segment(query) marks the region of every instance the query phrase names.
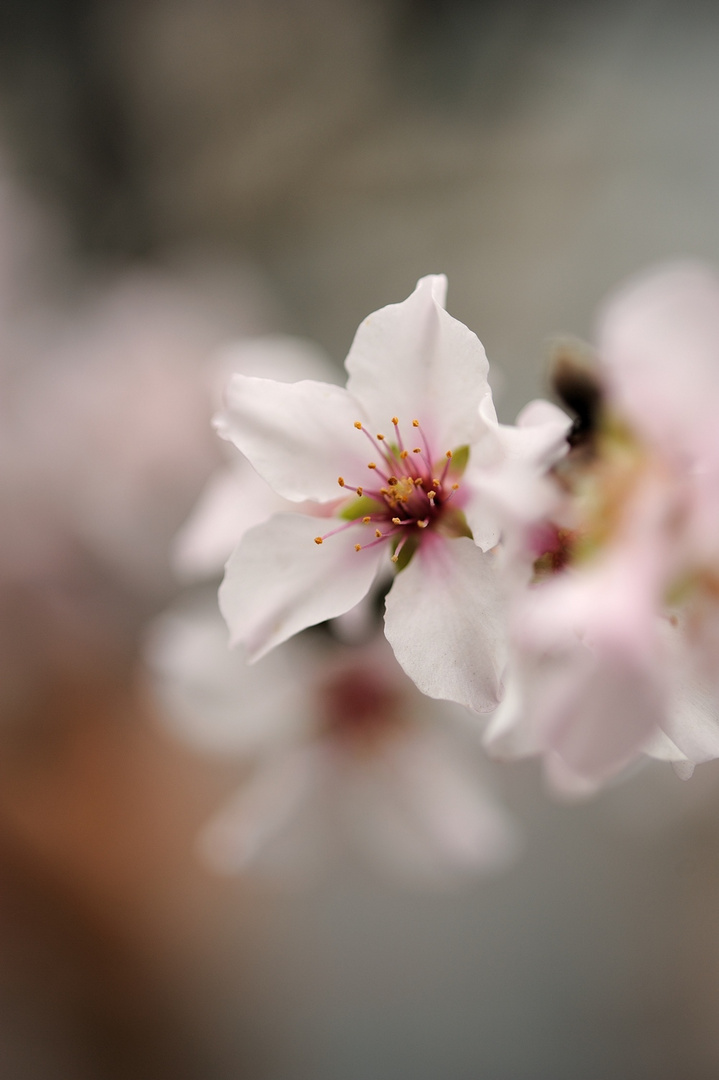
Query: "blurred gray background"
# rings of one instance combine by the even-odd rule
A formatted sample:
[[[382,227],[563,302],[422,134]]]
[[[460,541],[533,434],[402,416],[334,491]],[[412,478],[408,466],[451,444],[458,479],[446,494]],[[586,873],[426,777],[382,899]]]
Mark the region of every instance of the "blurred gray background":
[[[707,0],[619,3],[440,0],[6,0],[0,11],[0,140],[13,185],[52,221],[52,255],[35,260],[27,288],[56,296],[123,273],[177,274],[179,266],[212,266],[214,277],[192,278],[192,302],[213,304],[213,341],[241,329],[285,329],[317,340],[341,363],[359,321],[374,308],[406,297],[421,274],[444,271],[450,279],[449,309],[481,335],[490,359],[500,415],[508,421],[544,384],[546,342],[557,331],[591,337],[594,308],[609,288],[650,262],[687,254],[719,261],[719,8]],[[27,669],[0,735],[0,1052],[6,1077],[315,1080],[707,1080],[719,1074],[716,1010],[719,999],[719,770],[705,765],[684,785],[666,768],[650,768],[583,807],[551,804],[533,764],[495,770],[494,781],[526,828],[526,855],[507,875],[445,895],[402,893],[347,861],[305,891],[287,894],[253,882],[215,882],[193,860],[194,832],[235,781],[235,765],[203,761],[162,733],[136,672],[143,622],[173,594],[169,578],[152,594],[103,555],[90,573],[85,550],[69,579],[55,567],[51,584],[81,595],[105,638],[86,633],[69,661],[55,646],[67,637],[63,616],[37,602],[37,582],[5,573],[2,654],[6,670]],[[215,460],[211,450],[159,522],[146,514],[132,538],[134,569],[181,521]],[[4,318],[13,327],[25,297],[12,263]],[[16,373],[32,353],[16,333],[3,346]]]

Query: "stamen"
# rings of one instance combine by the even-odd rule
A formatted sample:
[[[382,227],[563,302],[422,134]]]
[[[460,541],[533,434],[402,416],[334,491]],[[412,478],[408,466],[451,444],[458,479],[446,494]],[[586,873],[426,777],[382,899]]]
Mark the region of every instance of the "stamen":
[[[407,456],[399,428],[399,418],[395,416],[391,418],[393,424],[398,447],[400,451],[400,457],[403,458]]]
[[[371,519],[371,516],[367,515],[362,518],[362,522],[365,524],[370,523]]]
[[[447,475],[450,466],[452,461],[453,455],[451,450],[448,450],[445,455],[446,459],[446,462],[442,472],[441,477],[440,483],[443,483]]]
[[[344,478],[340,476],[339,478],[338,476],[338,483],[340,487],[344,487],[345,483]]]
[[[412,422],[412,426],[416,428],[419,428],[420,424],[418,419],[413,419]]]
[[[399,542],[396,549],[394,553],[391,557],[391,561],[397,563],[401,552],[408,538],[406,534]]]
[[[402,449],[400,453],[400,457],[403,461],[404,460],[408,457],[409,452],[405,449]]]
[[[378,529],[376,529],[375,532],[375,536],[378,538],[382,536],[383,535],[381,531]]]
[[[376,436],[377,440],[382,441],[384,441],[385,437],[383,434],[377,434]]]
[[[377,469],[377,467],[376,463],[372,462],[370,462],[367,467],[370,469]]]
[[[422,529],[426,528],[429,524],[429,519],[425,518],[425,519],[417,521],[417,526]]]
[[[415,454],[420,454],[422,451],[421,447],[415,447],[412,452]]]
[[[320,544],[325,540],[356,525],[357,524],[355,520],[351,520],[346,522],[322,536],[314,538],[316,544]]]
[[[362,424],[359,420],[354,422],[354,427],[359,430],[363,430]]]
[[[355,551],[358,552],[362,549],[362,545],[358,544],[355,544]]]

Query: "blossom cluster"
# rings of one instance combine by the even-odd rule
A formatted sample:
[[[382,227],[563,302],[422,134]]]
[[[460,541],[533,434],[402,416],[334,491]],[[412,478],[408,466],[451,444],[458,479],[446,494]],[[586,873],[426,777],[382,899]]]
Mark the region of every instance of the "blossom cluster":
[[[339,386],[329,362],[290,340],[241,346],[215,427],[236,453],[178,539],[176,555],[184,574],[208,581],[228,557],[218,599],[235,653],[228,652],[214,607],[166,616],[153,637],[153,664],[180,712],[223,715],[257,765],[253,778],[204,836],[205,851],[224,866],[243,867],[257,858],[329,781],[336,805],[353,806],[353,832],[374,832],[370,848],[390,855],[386,862],[426,874],[495,868],[517,847],[513,823],[448,742],[453,708],[496,758],[539,756],[555,789],[572,794],[591,793],[647,755],[671,761],[681,776],[719,753],[719,440],[715,419],[719,396],[719,278],[702,266],[676,264],[631,283],[609,300],[601,314],[596,351],[569,342],[557,347],[552,377],[558,405],[533,400],[510,426],[499,422],[492,400],[485,351],[477,336],[445,310],[446,278],[424,277],[406,300],[375,312],[361,323],[346,361],[347,384]]]

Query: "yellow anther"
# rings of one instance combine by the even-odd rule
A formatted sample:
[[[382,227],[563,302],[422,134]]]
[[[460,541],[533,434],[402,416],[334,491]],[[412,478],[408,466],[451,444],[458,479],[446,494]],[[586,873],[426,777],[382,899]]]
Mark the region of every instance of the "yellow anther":
[[[438,478],[434,478],[433,477],[432,482],[433,487],[437,488],[441,486],[441,482]]]
[[[409,452],[405,449],[400,452],[400,458],[403,460],[407,458]]]
[[[356,490],[357,497],[361,497],[363,493],[363,489],[360,485]]]
[[[397,426],[399,422],[399,418],[397,416],[393,416],[391,421],[393,425]]]
[[[376,463],[372,462],[370,462],[367,467],[370,469],[374,469],[373,470],[377,468]]]
[[[413,419],[412,422],[412,426],[416,428],[417,428],[421,425],[419,425],[419,420],[415,419]]]
[[[418,520],[417,524],[419,528],[425,528],[427,527],[429,523],[428,519]]]
[[[366,524],[370,522],[371,520],[371,516],[367,515],[362,518],[362,522]]]
[[[414,479],[414,484],[419,487],[422,487],[424,482],[422,477],[418,477]]]
[[[317,545],[321,545],[323,542],[323,538],[320,536],[314,537],[314,541]]]
[[[344,487],[345,486],[345,482],[344,478],[340,476],[339,478],[338,476],[338,483],[340,487]]]
[[[376,436],[377,440],[382,441],[386,438],[385,437],[384,434],[382,434],[378,433]]]
[[[458,482],[457,484],[456,482],[451,485],[452,490],[454,491],[458,490],[460,486]]]
[[[393,563],[397,563],[399,558],[399,554],[395,554],[391,556],[391,561],[393,561]]]
[[[436,496],[436,492],[434,490],[430,490],[427,494],[428,500],[433,501]]]
[[[382,535],[381,531],[378,528],[377,530],[376,528],[375,533],[376,538],[380,538]]]
[[[355,547],[355,551],[358,552],[361,550],[361,545],[359,544],[355,544],[354,547]]]
[[[392,475],[388,479],[388,484],[391,486],[395,486],[398,482],[397,477],[396,477]]]
[[[420,447],[415,447],[417,448],[413,448],[413,453],[418,454],[422,452]]]
[[[354,422],[354,427],[358,430],[362,430],[362,424],[359,420]]]
[[[445,455],[447,459],[451,459],[453,456],[453,454],[451,450],[448,450]]]
[[[398,517],[394,517],[391,519],[392,523],[396,525],[400,525],[402,520]]]

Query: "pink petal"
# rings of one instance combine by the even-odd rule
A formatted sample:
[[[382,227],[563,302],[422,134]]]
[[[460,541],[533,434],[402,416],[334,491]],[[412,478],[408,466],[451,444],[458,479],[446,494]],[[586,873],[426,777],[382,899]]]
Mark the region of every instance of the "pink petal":
[[[600,356],[607,370],[611,390],[619,407],[639,430],[664,452],[692,453],[715,442],[716,404],[719,394],[719,279],[714,272],[700,264],[688,263],[665,267],[630,284],[610,300],[603,314],[599,337]]]

